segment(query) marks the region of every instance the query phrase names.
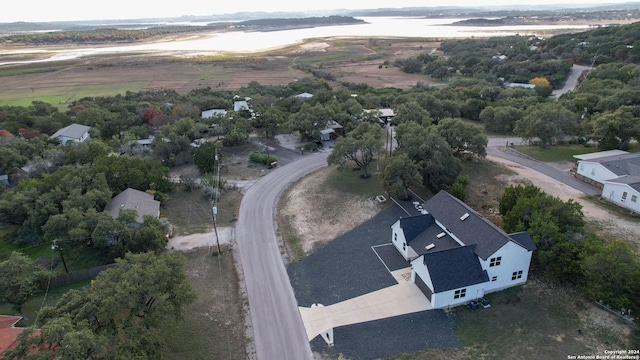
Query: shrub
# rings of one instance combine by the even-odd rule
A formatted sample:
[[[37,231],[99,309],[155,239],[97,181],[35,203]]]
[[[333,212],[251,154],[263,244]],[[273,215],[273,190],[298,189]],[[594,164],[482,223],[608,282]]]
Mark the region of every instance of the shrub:
[[[261,153],[254,152],[250,153],[250,161],[262,164],[269,165],[274,162],[277,162],[277,158],[273,156]]]
[[[303,145],[303,150],[309,152],[313,152],[318,150],[318,145],[314,142],[308,142]]]

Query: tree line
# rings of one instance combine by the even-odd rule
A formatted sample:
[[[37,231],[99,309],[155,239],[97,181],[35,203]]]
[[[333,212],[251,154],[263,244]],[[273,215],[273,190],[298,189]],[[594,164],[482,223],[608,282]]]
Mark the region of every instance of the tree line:
[[[578,287],[592,300],[600,301],[618,311],[631,308],[633,313],[640,311],[640,284],[637,280],[640,276],[640,262],[631,246],[625,242],[614,239],[602,239],[586,229],[581,205],[572,200],[566,202],[545,193],[533,185],[511,186],[506,189],[500,200],[499,210],[502,215],[505,232],[528,231],[538,248],[534,254],[534,265],[541,269],[543,274]]]

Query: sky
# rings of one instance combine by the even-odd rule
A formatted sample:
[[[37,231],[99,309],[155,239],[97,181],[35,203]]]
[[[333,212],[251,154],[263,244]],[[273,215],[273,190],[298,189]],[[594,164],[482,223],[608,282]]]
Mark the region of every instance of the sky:
[[[231,0],[215,0],[211,1],[195,0],[166,1],[148,0],[119,0],[97,1],[75,0],[5,0],[9,4],[4,4],[0,13],[0,22],[15,22],[20,21],[35,22],[84,20],[153,18],[164,17],[179,17],[185,15],[214,15],[240,12],[263,11],[273,12],[280,11],[301,11],[343,9],[363,9],[435,6],[472,6],[476,7],[498,5],[514,5],[513,0],[392,0],[323,0],[319,1],[291,0],[247,0],[243,1]],[[629,0],[532,0],[527,2],[528,5],[545,4],[591,4],[625,2]]]

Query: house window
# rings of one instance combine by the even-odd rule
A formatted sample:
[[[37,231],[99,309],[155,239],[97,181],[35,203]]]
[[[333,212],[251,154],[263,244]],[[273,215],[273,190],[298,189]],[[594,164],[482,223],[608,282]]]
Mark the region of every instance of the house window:
[[[621,202],[625,202],[626,199],[628,194],[626,193],[628,192],[623,192],[621,199]]]
[[[580,164],[580,171],[583,171],[584,169],[584,164]]]
[[[403,242],[403,250],[406,250],[406,242]]]
[[[513,272],[512,275],[512,280],[521,279],[522,277],[523,271],[521,270],[519,271]]]
[[[633,203],[637,202],[637,195],[632,195],[631,198],[631,202],[635,202]]]
[[[501,263],[501,257],[490,258],[490,267],[499,266]]]
[[[466,296],[466,289],[459,289],[461,290],[456,290],[454,293],[454,299],[463,298]]]
[[[592,168],[591,173],[591,175],[595,175],[596,171],[596,169],[594,168]]]
[[[397,241],[397,233],[394,233],[394,241],[398,242]]]
[[[494,281],[497,281],[497,276],[493,276],[491,279],[492,283]]]

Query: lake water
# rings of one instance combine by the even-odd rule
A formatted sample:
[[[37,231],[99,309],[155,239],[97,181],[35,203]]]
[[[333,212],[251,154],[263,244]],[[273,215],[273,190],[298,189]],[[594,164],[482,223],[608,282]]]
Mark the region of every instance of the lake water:
[[[455,26],[449,25],[462,19],[434,19],[399,17],[361,17],[367,23],[352,25],[319,27],[303,29],[262,32],[248,32],[238,31],[215,33],[189,40],[171,41],[135,45],[77,48],[66,50],[49,50],[45,48],[19,51],[3,51],[0,47],[0,55],[17,54],[51,54],[47,59],[26,61],[0,62],[0,65],[19,64],[70,59],[93,55],[128,52],[146,52],[154,54],[220,54],[230,52],[256,52],[283,47],[310,39],[330,37],[386,37],[459,38],[539,34],[545,31],[566,29],[577,32],[587,30],[589,26],[546,25],[483,27]]]

